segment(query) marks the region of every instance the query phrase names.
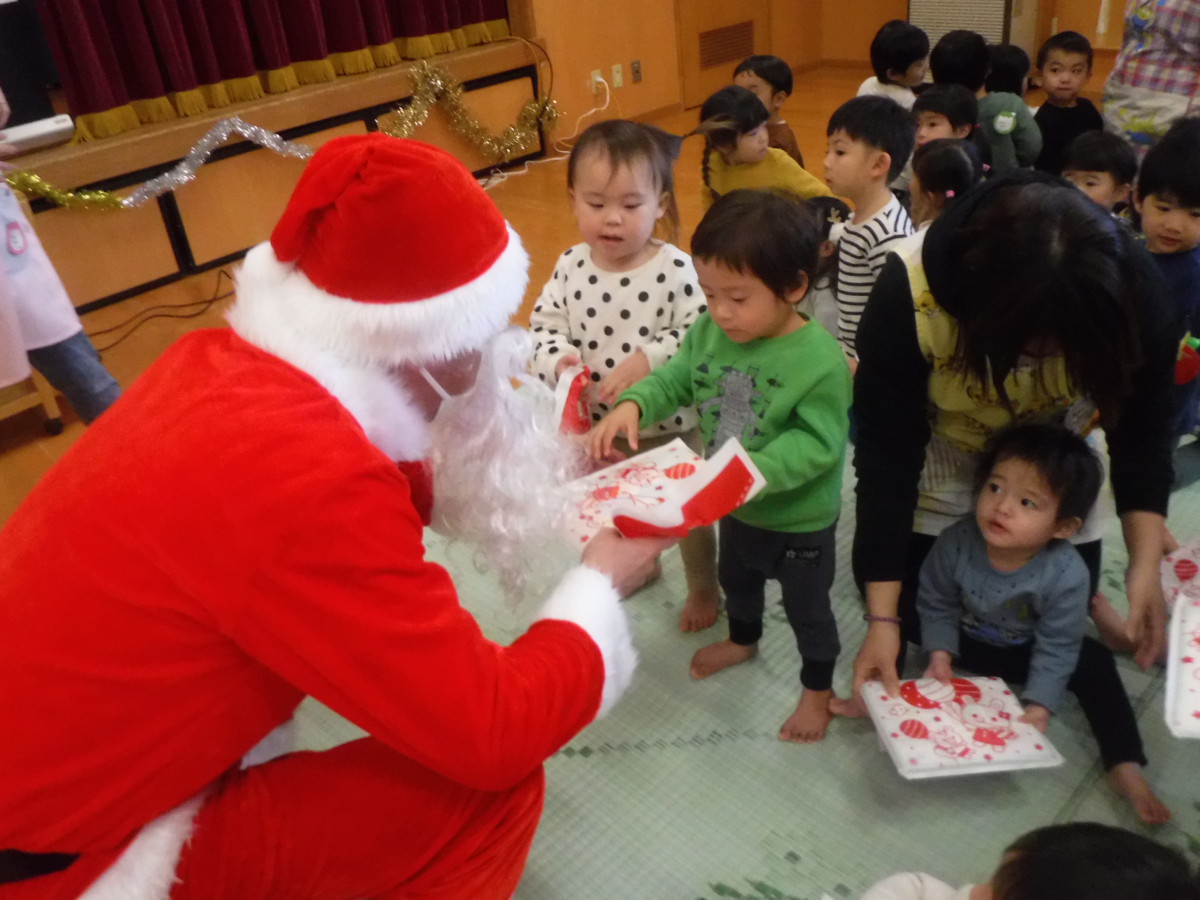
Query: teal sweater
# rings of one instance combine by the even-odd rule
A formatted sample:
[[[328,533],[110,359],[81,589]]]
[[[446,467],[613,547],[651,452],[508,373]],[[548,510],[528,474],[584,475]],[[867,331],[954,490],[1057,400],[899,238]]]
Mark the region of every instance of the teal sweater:
[[[811,322],[791,334],[739,344],[731,341],[705,312],[689,329],[675,357],[622,394],[620,400],[632,400],[640,409],[642,423],[657,422],[681,407],[694,406],[700,416],[700,428],[710,454],[731,437],[738,438],[768,483],[761,493],[731,515],[738,520],[763,529],[792,533],[813,532],[827,527],[837,520],[841,503],[842,473],[847,444],[851,378],[845,356],[836,340],[819,323]]]

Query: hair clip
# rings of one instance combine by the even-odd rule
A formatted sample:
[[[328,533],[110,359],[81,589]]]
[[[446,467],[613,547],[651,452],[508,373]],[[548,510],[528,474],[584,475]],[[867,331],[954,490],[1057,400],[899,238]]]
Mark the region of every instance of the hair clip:
[[[826,221],[833,225],[840,224],[842,221],[840,209],[835,208],[831,208]]]
[[[945,198],[951,199],[955,196],[955,192],[952,188],[944,192]]]

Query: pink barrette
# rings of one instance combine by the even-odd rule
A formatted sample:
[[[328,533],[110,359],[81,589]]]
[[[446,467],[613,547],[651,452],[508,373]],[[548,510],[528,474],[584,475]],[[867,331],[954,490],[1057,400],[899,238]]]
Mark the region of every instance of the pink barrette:
[[[955,191],[952,189],[948,189],[950,190],[945,191],[945,197],[949,199],[955,197]]]

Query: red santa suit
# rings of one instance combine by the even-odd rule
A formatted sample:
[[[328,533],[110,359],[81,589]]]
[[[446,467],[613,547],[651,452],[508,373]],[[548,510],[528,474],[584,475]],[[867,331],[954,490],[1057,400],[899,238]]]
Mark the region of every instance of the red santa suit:
[[[583,566],[568,573],[534,626],[507,648],[490,642],[459,603],[448,573],[424,559],[423,523],[409,478],[395,460],[418,460],[425,449],[426,423],[383,368],[370,359],[351,365],[299,326],[276,339],[274,309],[297,279],[311,289],[304,261],[282,263],[278,230],[272,244],[251,251],[240,285],[233,329],[196,332],[169,349],[41,482],[2,531],[0,620],[0,847],[28,854],[80,854],[66,869],[0,886],[2,900],[22,898],[308,897],[505,897],[515,889],[541,808],[541,763],[618,696],[634,664],[622,613],[608,577]],[[238,760],[291,714],[306,694],[319,699],[372,735],[324,753],[295,753],[243,770]],[[395,144],[440,173],[462,168],[424,145],[373,136],[330,142],[310,163],[292,205],[326,163],[363,169],[391,165]],[[461,320],[460,292],[443,292],[466,334],[449,339],[470,345],[492,329],[496,310]],[[507,228],[500,251],[477,283],[491,292],[494,272],[524,266],[523,251]]]

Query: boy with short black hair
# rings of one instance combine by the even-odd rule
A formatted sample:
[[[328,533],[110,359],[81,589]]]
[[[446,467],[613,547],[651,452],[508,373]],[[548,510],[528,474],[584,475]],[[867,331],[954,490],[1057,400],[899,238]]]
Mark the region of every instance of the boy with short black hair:
[[[931,653],[925,677],[947,682],[953,676],[952,661],[971,672],[1025,685],[1020,695],[1026,712],[1019,718],[1043,731],[1068,690],[1077,696],[1097,741],[1103,765],[1114,789],[1128,799],[1143,822],[1160,823],[1170,819],[1170,810],[1156,797],[1141,771],[1146,762],[1136,718],[1108,647],[1086,635],[1090,573],[1080,553],[1067,542],[1079,529],[1097,497],[1103,480],[1103,466],[1084,438],[1054,424],[1021,424],[997,433],[978,462],[976,512],[943,530],[921,568],[917,601],[923,648]]]
[[[1200,115],[1177,120],[1163,137],[1147,152],[1137,181],[1134,204],[1140,216],[1147,248],[1167,281],[1175,312],[1191,335],[1200,337]],[[1200,425],[1200,378],[1176,387],[1177,435],[1191,435]]]
[[[917,98],[912,111],[916,126],[916,142],[918,146],[933,140],[944,138],[973,139],[978,125],[978,101],[973,93],[961,85],[955,83],[933,84]]]
[[[692,239],[692,256],[708,307],[687,332],[676,355],[620,395],[618,403],[587,437],[589,452],[595,460],[610,459],[614,438],[623,434],[636,451],[639,422],[665,419],[681,406],[693,406],[700,413],[700,428],[710,453],[736,437],[767,480],[768,488],[719,522],[718,571],[726,602],[729,637],[696,650],[690,675],[699,680],[754,658],[763,633],[766,580],[779,581],[783,607],[801,654],[799,703],[778,731],[780,740],[807,743],[822,740],[829,723],[833,673],[840,646],[829,594],[836,567],[836,526],[840,508],[851,384],[845,358],[834,337],[796,310],[812,287],[822,235],[812,208],[793,197],[764,190],[734,190],[717,198],[698,225]]]
[[[1130,144],[1118,135],[1105,131],[1088,131],[1075,138],[1065,149],[1062,159],[1062,177],[1074,184],[1100,205],[1116,214],[1129,201],[1138,169],[1136,153]]]
[[[913,233],[910,216],[888,186],[901,172],[915,145],[915,127],[907,111],[895,102],[879,96],[861,96],[846,102],[834,112],[827,129],[829,144],[825,160],[826,181],[831,191],[851,202],[855,213],[845,227],[838,245],[836,297],[839,317],[838,337],[851,358],[856,358],[856,332],[868,297],[893,241]]]
[[[1035,163],[1035,168],[1057,175],[1063,171],[1063,154],[1068,145],[1082,133],[1104,129],[1103,118],[1091,101],[1079,96],[1092,71],[1093,49],[1087,38],[1075,31],[1064,31],[1052,36],[1044,42],[1037,55],[1037,81],[1046,93],[1046,100],[1037,111],[1035,119],[1042,135],[1042,150]]]
[[[970,30],[961,29],[948,32],[936,44],[930,54],[930,70],[935,84],[957,83],[967,88],[978,96],[984,84],[989,68],[989,53],[986,40],[979,34]]]
[[[882,25],[871,42],[869,53],[874,75],[861,83],[856,96],[885,96],[894,100],[906,109],[911,109],[916,96],[913,89],[923,82],[929,66],[930,45],[928,37],[921,28],[906,21],[895,19]]]
[[[955,30],[944,35],[935,46],[929,59],[935,85],[959,84],[973,93],[978,101],[979,128],[987,148],[984,160],[994,169],[1030,166],[1041,150],[1040,133],[1028,108],[1021,97],[1008,91],[989,92],[985,84],[992,65],[992,52],[983,36],[971,30]],[[1000,51],[1002,56],[1008,51]]]
[[[793,131],[782,116],[782,106],[793,91],[794,81],[792,70],[783,59],[771,55],[753,55],[741,62],[734,71],[733,83],[749,90],[757,96],[768,110],[769,116],[766,124],[770,147],[782,150],[794,159],[800,166],[804,166],[803,158]]]

